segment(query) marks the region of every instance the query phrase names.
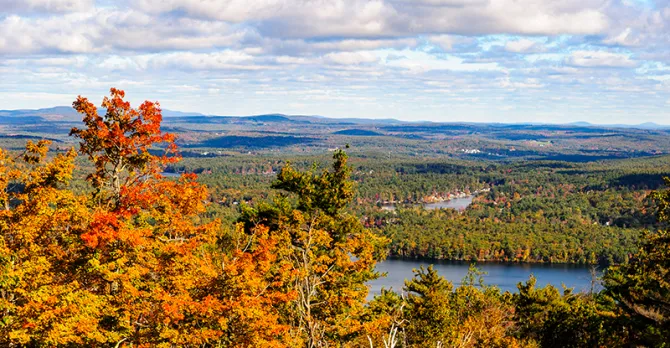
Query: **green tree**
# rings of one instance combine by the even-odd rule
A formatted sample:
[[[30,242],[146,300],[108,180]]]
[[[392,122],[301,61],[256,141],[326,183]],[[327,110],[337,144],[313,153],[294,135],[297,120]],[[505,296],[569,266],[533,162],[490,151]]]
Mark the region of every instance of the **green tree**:
[[[515,328],[514,311],[509,292],[501,294],[498,288],[484,285],[482,272],[472,266],[460,286],[454,289],[452,283],[443,278],[431,267],[416,269],[414,278],[406,282],[405,287],[407,294],[402,330],[407,347],[535,347],[535,342],[531,339],[514,337]]]
[[[527,282],[518,284],[519,293],[513,295],[513,301],[515,305],[515,319],[520,337],[536,340],[543,347],[599,347],[604,346],[611,347],[621,345],[615,334],[612,330],[612,319],[616,315],[612,311],[615,307],[612,302],[602,301],[596,296],[585,294],[574,294],[570,288],[564,289],[562,295],[557,288],[550,285],[543,288],[536,288],[536,279],[532,276]]]
[[[611,268],[605,278],[606,293],[614,299],[627,314],[624,318],[624,324],[630,327],[630,338],[633,343],[657,347],[670,347],[670,231],[665,229],[652,233],[646,233],[641,240],[638,251],[631,259],[629,263]],[[670,222],[670,189],[652,194],[658,205],[658,219],[662,222]],[[665,178],[666,185],[670,186],[670,178]]]
[[[455,317],[451,310],[451,300],[453,288],[452,283],[440,276],[431,264],[427,269],[422,267],[415,271],[415,277],[405,282],[405,289],[408,293],[406,311],[406,316],[408,321],[407,328],[408,335],[407,340],[408,345],[412,347],[433,346],[440,346],[451,340],[455,321]]]

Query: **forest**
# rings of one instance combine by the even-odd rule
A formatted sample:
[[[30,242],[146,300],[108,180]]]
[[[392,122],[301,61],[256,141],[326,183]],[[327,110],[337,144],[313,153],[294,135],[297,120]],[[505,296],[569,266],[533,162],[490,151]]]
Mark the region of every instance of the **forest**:
[[[514,161],[508,162],[471,161],[462,159],[400,158],[345,147],[330,151],[328,165],[318,161],[323,155],[293,153],[280,160],[273,154],[217,153],[217,158],[181,157],[176,134],[161,130],[162,117],[160,104],[148,101],[133,109],[122,90],[112,89],[99,108],[82,96],[72,104],[83,121],[69,132],[76,147],[60,141],[11,138],[13,144],[25,141],[23,149],[9,147],[0,151],[0,311],[0,344],[9,347],[72,347],[77,346],[150,347],[622,347],[633,346],[668,347],[670,334],[670,196],[667,157],[658,156],[599,162]],[[400,294],[388,290],[368,301],[368,281],[381,277],[374,265],[388,256],[483,261],[607,263],[602,292],[579,293],[550,286],[538,287],[532,277],[511,294],[484,283],[483,274],[474,266],[458,288],[430,267],[417,269]],[[451,194],[479,192],[465,211],[424,209],[411,204],[443,199]],[[398,204],[395,210],[382,210],[382,201]]]
[[[365,226],[392,240],[387,253],[392,257],[427,259],[486,261],[546,262],[609,265],[627,260],[635,248],[635,242],[644,231],[663,227],[653,216],[656,207],[650,193],[663,187],[663,177],[670,175],[670,156],[661,156],[580,163],[560,161],[522,161],[500,162],[406,157],[390,158],[360,149],[348,149],[356,191],[350,209],[360,216]],[[198,180],[210,188],[210,199],[217,203],[209,207],[208,214],[234,222],[239,205],[270,201],[275,194],[267,189],[283,166],[289,163],[303,170],[311,170],[313,162],[321,169],[327,155],[289,155],[284,159],[274,153],[253,155],[232,153],[212,158],[188,158],[167,168],[170,173],[187,172],[199,173]],[[417,204],[443,201],[456,194],[474,194],[473,202],[464,212],[423,210]],[[384,208],[392,201],[398,208],[392,211]]]

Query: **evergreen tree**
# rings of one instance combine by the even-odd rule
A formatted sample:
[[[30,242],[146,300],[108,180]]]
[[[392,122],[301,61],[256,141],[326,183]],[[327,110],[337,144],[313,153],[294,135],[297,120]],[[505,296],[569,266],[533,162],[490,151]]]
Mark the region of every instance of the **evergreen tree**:
[[[627,314],[624,318],[625,324],[630,327],[631,342],[656,347],[670,347],[670,231],[665,229],[652,233],[647,233],[642,239],[637,252],[628,264],[612,268],[605,277],[606,293],[614,299]],[[662,222],[670,222],[670,190],[660,191],[653,194],[658,204],[658,219]],[[670,178],[665,178],[666,185],[670,185]]]

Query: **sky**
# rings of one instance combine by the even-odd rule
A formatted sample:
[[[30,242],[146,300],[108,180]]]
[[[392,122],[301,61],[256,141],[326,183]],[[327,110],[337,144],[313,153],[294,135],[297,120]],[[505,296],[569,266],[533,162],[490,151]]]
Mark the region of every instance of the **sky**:
[[[533,122],[564,123],[582,121],[604,124],[653,122],[670,125],[670,0],[135,0],[0,0],[0,109],[31,109],[70,104],[80,94],[99,104],[111,87],[124,89],[130,102],[159,101],[163,108],[215,115],[246,115],[272,113],[454,122]]]

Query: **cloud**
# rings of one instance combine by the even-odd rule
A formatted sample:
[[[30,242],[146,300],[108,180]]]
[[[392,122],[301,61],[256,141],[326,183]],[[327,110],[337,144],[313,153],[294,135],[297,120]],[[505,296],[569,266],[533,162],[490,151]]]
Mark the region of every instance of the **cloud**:
[[[211,22],[188,18],[167,18],[158,22],[153,16],[134,11],[106,10],[96,10],[49,17],[27,17],[12,15],[0,20],[0,53],[13,54],[48,53],[100,53],[120,51],[153,51],[186,50],[234,46],[252,34],[252,30],[241,28],[233,28],[228,23]]]
[[[253,64],[254,59],[251,55],[238,51],[226,50],[218,52],[209,53],[175,52],[177,53],[162,54],[140,57],[140,59],[145,59],[148,67],[155,69],[199,70],[250,70],[267,69],[270,67]]]
[[[392,51],[381,53],[380,54],[385,56],[386,65],[392,67],[402,68],[414,73],[422,73],[439,70],[452,71],[493,71],[500,70],[499,66],[494,63],[469,63],[459,58],[451,56],[443,57],[437,57],[425,52],[421,52],[404,50],[402,51]]]
[[[339,52],[337,53],[330,53],[325,55],[324,58],[327,62],[344,65],[354,65],[377,62],[380,58],[371,52]]]
[[[531,3],[527,2],[510,0],[493,0],[485,2],[481,1],[465,4],[459,7],[449,6],[416,6],[406,5],[398,8],[398,13],[402,13],[400,24],[412,23],[407,29],[423,32],[439,32],[468,35],[477,35],[497,33],[537,35],[580,34],[597,34],[606,30],[608,23],[607,15],[602,9],[607,1],[595,0],[578,1],[574,0],[560,1],[535,1]]]
[[[264,36],[301,38],[312,37],[385,37],[421,34],[444,33],[471,35],[479,34],[508,33],[541,35],[572,34],[599,34],[605,31],[609,23],[607,14],[602,10],[609,2],[605,0],[571,0],[559,1],[543,0],[530,3],[511,0],[466,1],[462,0],[424,0],[418,1],[396,0],[299,0],[292,1],[272,0],[230,0],[226,1],[212,0],[191,1],[187,0],[141,0],[135,3],[136,9],[155,14],[183,13],[189,17],[239,23],[253,21]]]
[[[531,78],[520,81],[511,81],[509,77],[502,78],[499,83],[501,87],[508,89],[535,89],[544,87],[545,85],[539,82],[539,80],[535,78]]]
[[[258,20],[270,18],[278,14],[284,13],[288,10],[285,2],[278,0],[261,0],[257,1],[237,0],[201,0],[197,1],[181,0],[140,0],[136,1],[130,1],[130,6],[147,13],[157,14],[166,13],[183,13],[192,18],[203,18],[219,20],[230,22],[242,22],[250,20]],[[295,7],[288,3],[289,8]]]
[[[0,9],[0,13],[11,13],[15,14],[20,13],[62,13],[82,11],[87,10],[92,8],[94,3],[93,0],[3,0]]]
[[[632,33],[632,28],[627,28],[620,33],[614,36],[610,36],[603,40],[603,43],[610,45],[631,46],[635,46],[639,45],[641,41],[639,37],[635,37]]]
[[[99,49],[92,39],[96,32],[96,28],[88,29],[75,24],[85,21],[88,16],[84,14],[68,14],[58,18],[53,18],[38,20],[11,15],[0,20],[0,37],[4,38],[0,43],[0,53],[24,53],[47,52],[79,53],[92,52]]]
[[[514,41],[508,41],[505,45],[505,50],[509,52],[520,53],[528,53],[530,52],[534,53],[547,51],[543,44],[537,42],[533,40],[525,39],[521,39]]]
[[[622,68],[627,68],[634,67],[638,64],[628,56],[623,54],[601,51],[574,51],[566,60],[568,64],[579,67],[599,67]]]
[[[435,35],[430,37],[429,36],[429,41],[434,44],[441,48],[442,50],[446,51],[450,51],[453,47],[457,40],[456,40],[454,36],[450,35]]]
[[[104,95],[110,86],[123,84],[143,98],[165,100],[179,108],[212,113],[257,113],[287,110],[286,105],[305,106],[304,111],[329,115],[390,116],[416,118],[440,117],[426,113],[447,109],[468,118],[479,109],[484,118],[499,112],[500,98],[515,108],[507,116],[533,109],[532,118],[545,106],[547,114],[575,113],[582,108],[596,111],[617,107],[635,116],[635,108],[652,93],[660,105],[670,98],[670,80],[661,68],[670,65],[670,9],[668,1],[645,2],[618,0],[289,0],[0,0],[0,91],[14,98],[1,100],[5,108],[12,105],[29,106],[36,98],[25,97],[22,105],[19,95],[72,89],[74,94]]]

